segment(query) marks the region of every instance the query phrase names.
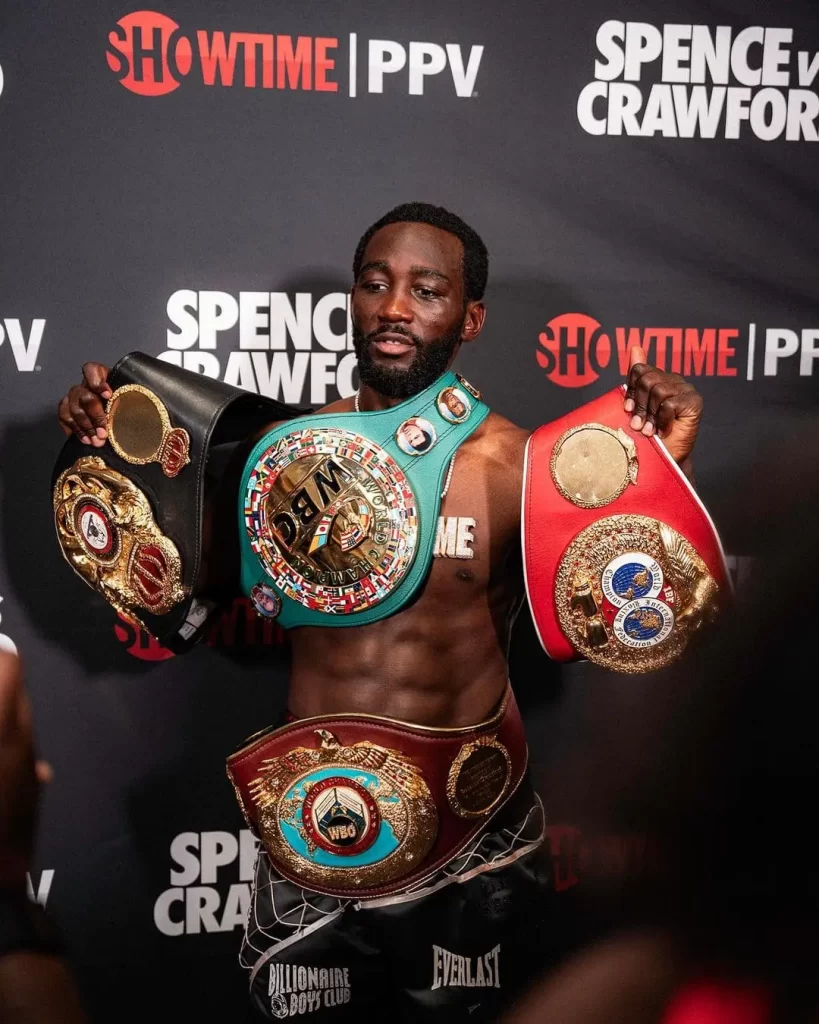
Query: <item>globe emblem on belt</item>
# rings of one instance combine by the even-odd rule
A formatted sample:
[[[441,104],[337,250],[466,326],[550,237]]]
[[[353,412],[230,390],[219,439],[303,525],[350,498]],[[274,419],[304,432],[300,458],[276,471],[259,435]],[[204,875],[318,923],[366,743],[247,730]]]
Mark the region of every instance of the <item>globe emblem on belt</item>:
[[[311,785],[302,807],[302,818],[305,834],[310,841],[328,852],[350,856],[363,852],[373,844],[378,833],[381,820],[374,797],[355,780],[344,777],[329,777]]]
[[[389,453],[374,442],[353,431],[330,427],[320,430],[311,428],[290,432],[261,454],[251,471],[245,493],[245,525],[250,543],[266,572],[282,593],[310,609],[332,614],[346,614],[366,609],[385,599],[407,574],[416,552],[418,539],[418,514],[416,500],[407,477]]]

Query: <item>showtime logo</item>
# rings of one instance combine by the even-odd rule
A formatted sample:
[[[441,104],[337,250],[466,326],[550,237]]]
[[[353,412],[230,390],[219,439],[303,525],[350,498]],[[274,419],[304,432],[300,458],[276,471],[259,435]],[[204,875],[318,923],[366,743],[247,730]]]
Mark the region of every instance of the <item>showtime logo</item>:
[[[616,327],[613,333],[605,330],[598,320],[585,313],[564,313],[551,319],[540,334],[536,360],[551,382],[563,387],[577,388],[593,384],[605,371],[624,377],[628,374],[629,354],[632,347],[641,346],[646,353],[647,361],[658,368],[688,377],[738,377],[740,369],[740,350],[744,347],[745,379],[752,380],[761,362],[763,376],[778,376],[782,368],[789,368],[794,375],[798,364],[798,377],[812,376],[819,353],[819,329],[766,328],[763,335],[764,345],[757,346],[757,325],[752,323],[744,327]]]
[[[124,87],[141,96],[161,96],[174,92],[189,74],[203,85],[339,93],[338,57],[346,56],[348,96],[356,97],[358,89],[358,34],[350,33],[345,55],[340,52],[338,37],[291,36],[268,33],[197,30],[189,35],[183,34],[178,24],[165,14],[144,10],[123,16],[108,36],[107,63]],[[449,69],[456,97],[472,97],[484,47],[472,45],[465,61],[461,45],[411,41],[407,46],[396,41],[369,39],[361,60],[367,69],[366,92],[383,94],[385,78],[406,71],[402,79],[409,95],[424,95],[426,80]]]
[[[699,24],[666,24],[659,27],[646,23],[610,20],[600,25],[595,39],[599,57],[594,63],[595,80],[584,87],[577,101],[578,124],[591,135],[737,139],[748,133],[763,141],[819,141],[819,97],[813,86],[819,71],[819,53],[793,49],[793,28],[750,26],[737,31],[730,26],[713,27]]]
[[[291,405],[323,406],[329,400],[328,389],[335,389],[342,398],[355,394],[354,374],[356,364],[349,319],[349,294],[337,291],[316,297],[309,293],[241,292],[235,295],[226,292],[182,290],[172,293],[167,304],[167,315],[173,327],[167,330],[166,342],[169,349],[158,358]],[[225,362],[217,353],[219,347],[231,347]]]
[[[169,872],[170,886],[157,897],[154,907],[154,923],[162,934],[173,937],[182,935],[231,931],[244,926],[250,905],[250,884],[253,880],[258,841],[247,828],[236,835],[225,831],[185,832],[178,834],[170,843],[170,855],[174,865]],[[225,895],[216,886],[226,873],[233,878]]]
[[[283,646],[285,641],[283,630],[275,621],[258,615],[249,600],[243,597],[236,597],[230,606],[216,613],[208,626],[204,642],[208,647],[233,649],[256,648],[271,648]],[[141,660],[160,661],[174,657],[174,653],[162,645],[142,628],[120,614],[119,621],[113,627],[118,640],[125,645],[129,654]]]

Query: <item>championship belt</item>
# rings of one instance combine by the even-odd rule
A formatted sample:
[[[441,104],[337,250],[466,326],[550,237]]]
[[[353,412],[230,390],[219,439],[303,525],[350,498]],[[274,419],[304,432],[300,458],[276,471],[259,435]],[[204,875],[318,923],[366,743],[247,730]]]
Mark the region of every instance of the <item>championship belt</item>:
[[[62,447],[51,479],[57,536],[63,556],[75,572],[123,615],[142,626],[162,644],[180,654],[199,640],[214,603],[197,595],[202,565],[202,536],[205,480],[214,448],[240,442],[272,421],[292,418],[298,412],[283,405],[137,352],[125,356],[113,367],[108,380],[113,394],[107,403],[108,439],[104,447],[90,448],[73,435]]]
[[[620,387],[534,432],[528,443],[525,463],[522,526],[523,554],[527,595],[536,630],[547,655],[558,661],[586,659],[616,671],[637,673],[656,670],[676,660],[701,624],[715,615],[720,598],[731,592],[731,584],[717,531],[703,504],[656,434],[649,438],[630,429],[623,407],[624,388]]]
[[[459,375],[449,371],[423,392],[394,407],[380,411],[311,415],[269,431],[257,444],[246,463],[239,498],[242,587],[260,613],[276,619],[283,626],[360,626],[392,615],[411,599],[430,568],[444,476],[456,448],[481,425],[489,411],[478,391]]]
[[[492,718],[471,728],[423,727],[370,715],[333,715],[304,719],[254,737],[227,759],[227,771],[249,827],[261,840],[274,866],[283,876],[305,888],[334,896],[373,899],[423,881],[463,851],[517,789],[526,768],[527,754],[523,726],[510,687]]]

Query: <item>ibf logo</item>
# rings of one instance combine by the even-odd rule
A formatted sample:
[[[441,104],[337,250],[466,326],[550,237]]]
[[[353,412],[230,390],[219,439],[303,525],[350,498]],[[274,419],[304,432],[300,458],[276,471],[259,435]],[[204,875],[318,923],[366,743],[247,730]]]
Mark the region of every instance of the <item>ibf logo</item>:
[[[7,349],[10,350],[17,370],[21,372],[30,372],[38,369],[37,360],[46,323],[46,319],[32,319],[30,329],[24,330],[22,321],[18,319],[7,318],[0,321],[0,348],[8,341]]]
[[[108,36],[107,63],[124,87],[140,96],[160,96],[174,92],[188,75],[203,85],[335,93],[346,91],[351,98],[357,95],[360,78],[366,77],[366,92],[383,94],[386,76],[400,76],[409,95],[424,95],[427,80],[449,69],[455,96],[473,97],[484,46],[472,45],[466,55],[460,44],[450,43],[443,45],[413,41],[407,45],[394,41],[372,39],[361,47],[362,72],[359,76],[359,41],[356,33],[350,33],[345,48],[337,37],[275,35],[271,33],[197,30],[189,35],[183,34],[175,21],[158,11],[136,11],[121,18]],[[340,66],[346,63],[346,75]]]

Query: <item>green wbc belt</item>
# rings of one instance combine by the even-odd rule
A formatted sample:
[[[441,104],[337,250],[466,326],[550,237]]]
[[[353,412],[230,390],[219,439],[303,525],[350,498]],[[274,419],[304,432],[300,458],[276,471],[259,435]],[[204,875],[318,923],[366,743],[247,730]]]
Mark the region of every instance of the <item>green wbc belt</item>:
[[[260,614],[276,619],[283,627],[363,625],[390,616],[410,601],[427,574],[431,561],[444,477],[455,451],[481,424],[489,412],[478,391],[459,375],[449,371],[424,391],[395,407],[381,411],[309,415],[271,430],[256,444],[244,468],[240,493],[242,587]]]

